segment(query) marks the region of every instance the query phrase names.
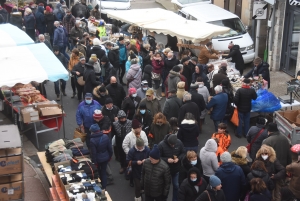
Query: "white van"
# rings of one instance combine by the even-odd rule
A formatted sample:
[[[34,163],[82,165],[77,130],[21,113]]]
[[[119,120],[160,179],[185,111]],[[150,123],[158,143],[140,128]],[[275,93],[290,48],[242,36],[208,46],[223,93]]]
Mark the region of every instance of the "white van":
[[[130,0],[98,0],[99,7],[101,8],[101,12],[103,13],[107,13],[104,11],[109,10],[126,10],[130,9],[131,5]]]
[[[243,56],[245,63],[251,63],[254,59],[255,56],[253,40],[252,39],[246,30],[243,24],[238,16],[226,10],[212,4],[201,4],[203,5],[190,6],[182,8],[178,13],[178,14],[187,19],[192,20],[196,20],[216,25],[228,27],[231,29],[230,32],[216,37],[212,38],[212,42],[215,50],[226,52],[228,52],[228,45],[231,41],[235,44],[240,46],[240,50]],[[201,29],[201,27],[198,28]]]
[[[175,8],[179,10],[183,8],[183,7],[192,6],[203,4],[211,3],[211,0],[171,0],[171,3],[173,3]]]

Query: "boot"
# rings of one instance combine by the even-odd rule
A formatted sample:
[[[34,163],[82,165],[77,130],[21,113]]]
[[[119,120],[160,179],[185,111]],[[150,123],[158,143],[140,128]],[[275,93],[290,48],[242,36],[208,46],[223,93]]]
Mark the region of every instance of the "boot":
[[[137,197],[133,198],[136,200],[134,201],[142,201],[141,197],[135,198]]]
[[[105,190],[106,189],[102,190],[101,194],[100,198],[101,196],[101,201],[106,201],[107,199],[106,195],[105,194]]]
[[[78,94],[75,92],[73,92],[73,96],[70,97],[73,98]]]
[[[60,101],[60,95],[57,95],[56,101]]]
[[[63,96],[67,96],[68,95],[64,92],[66,91],[62,91]]]

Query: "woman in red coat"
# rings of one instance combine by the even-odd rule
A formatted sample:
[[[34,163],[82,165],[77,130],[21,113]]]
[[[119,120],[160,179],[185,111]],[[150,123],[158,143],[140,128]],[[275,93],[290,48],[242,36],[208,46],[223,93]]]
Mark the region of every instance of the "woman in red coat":
[[[154,82],[155,83],[153,87],[154,89],[154,91],[158,100],[162,99],[161,98],[156,92],[160,85],[161,79],[162,70],[164,66],[164,62],[162,58],[160,53],[155,53],[152,57],[151,61],[153,69],[152,74],[152,79]]]

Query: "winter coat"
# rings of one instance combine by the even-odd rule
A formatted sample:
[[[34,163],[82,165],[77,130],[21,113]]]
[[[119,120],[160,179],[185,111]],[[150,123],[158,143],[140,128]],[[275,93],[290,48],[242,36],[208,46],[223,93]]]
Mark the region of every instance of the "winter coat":
[[[119,55],[119,46],[115,46],[110,50],[109,50],[107,55],[110,62],[113,66],[114,68],[118,70],[120,66]]]
[[[151,63],[153,67],[153,72],[158,74],[162,74],[162,70],[164,66],[164,62],[163,60],[159,61],[159,60],[152,59]]]
[[[139,113],[134,115],[133,119],[137,119],[142,125],[142,129],[146,134],[147,136],[149,133],[151,124],[152,124],[153,119],[151,115],[147,110],[144,114]]]
[[[57,46],[61,47],[64,46],[65,42],[65,36],[66,38],[64,31],[62,27],[57,27],[54,32],[53,45],[53,46]]]
[[[276,132],[270,133],[268,136],[262,143],[272,147],[275,151],[276,155],[276,158],[279,160],[280,164],[284,166],[285,167],[292,162],[291,153],[290,148],[291,146],[287,138],[282,134],[278,131]]]
[[[186,92],[187,94],[187,92],[182,84],[183,83],[178,83],[177,88],[177,93],[176,91],[177,98],[179,98],[182,102],[183,98],[183,96]]]
[[[125,64],[127,60],[127,50],[125,45],[124,44],[120,44],[118,41],[117,44],[119,47],[119,60],[120,64]]]
[[[270,152],[267,160],[263,160],[261,156],[262,152],[261,148],[257,153],[256,156],[256,160],[258,160],[263,161],[270,177],[274,174],[273,180],[278,181],[276,180],[284,179],[285,177],[285,171],[286,173],[285,167],[281,165],[279,161],[276,157],[275,151],[272,149],[270,149]]]
[[[91,58],[89,57],[93,54],[96,54],[97,58],[101,61],[101,58],[106,55],[105,51],[100,47],[102,46],[93,46],[90,48],[91,49],[87,51],[87,58]]]
[[[3,22],[1,23],[7,23],[9,20],[9,14],[6,9],[2,7],[2,9],[0,11],[0,16],[4,17],[3,18]]]
[[[146,91],[143,90],[141,86],[140,88],[137,89],[137,96],[138,96],[142,99],[144,99],[146,96]]]
[[[199,109],[196,103],[195,103],[191,101],[185,101],[184,103],[179,110],[178,119],[178,124],[179,126],[184,119],[186,113],[188,113],[188,112],[193,114],[196,121],[199,122],[200,122],[200,116]]]
[[[169,76],[171,74],[167,74],[169,75],[167,76],[164,83],[165,87],[165,91],[168,92],[169,90],[168,84]],[[181,74],[179,74],[180,78],[180,82],[181,81],[186,83],[187,81],[187,79]],[[188,87],[185,83],[183,91],[185,90],[186,92],[188,89]],[[166,92],[166,97],[168,97],[168,95]],[[178,91],[178,87],[176,86],[177,91]],[[182,96],[181,99],[182,101]]]
[[[172,117],[178,117],[178,113],[181,106],[182,106],[182,101],[175,95],[171,95],[173,96],[169,96],[165,102],[163,110],[163,114],[167,117],[166,118],[168,122]]]
[[[54,34],[54,23],[56,20],[56,18],[54,14],[52,13],[46,13],[44,16],[46,27],[46,33],[49,33],[50,35],[50,36]]]
[[[202,147],[199,154],[203,170],[203,174],[208,177],[214,175],[218,168],[219,167],[218,163],[217,154],[216,156],[217,148],[217,144],[215,141],[209,140],[209,142],[208,140],[203,148]]]
[[[62,10],[62,5],[61,3],[57,3],[56,6],[56,7],[53,12],[53,13],[58,21],[63,21],[63,19],[65,15],[65,13],[63,9]]]
[[[213,133],[212,138],[213,139],[218,139],[218,147],[220,147],[223,149],[221,150],[227,151],[231,144],[231,136],[229,134],[221,133],[215,132],[217,133]]]
[[[66,29],[68,34],[71,34],[71,31],[72,29],[75,25],[76,20],[74,16],[71,14],[69,15],[65,15],[62,21],[63,25]],[[78,35],[77,37],[79,37]]]
[[[261,193],[255,193],[251,192],[249,196],[249,201],[272,201],[272,194],[267,189]]]
[[[236,154],[235,155],[236,150],[231,152],[232,162],[241,167],[243,171],[245,177],[245,179],[250,172],[251,172],[250,167],[248,163],[247,158],[243,158],[240,156]]]
[[[207,187],[207,191],[205,191],[194,201],[226,201],[225,195],[222,189],[217,191],[213,190],[211,186],[210,185]],[[209,197],[208,195],[209,193]]]
[[[129,83],[129,88],[133,88],[137,89],[140,88],[141,84],[142,72],[142,70],[139,64],[135,64],[131,65],[129,70],[126,75],[127,83]]]
[[[18,27],[20,29],[22,29],[23,21],[22,17],[22,13],[20,12],[11,12],[10,19],[10,24],[11,24]]]
[[[206,106],[206,110],[207,109],[213,108],[213,111],[211,112],[211,116],[210,118],[215,121],[222,120],[223,120],[224,117],[226,112],[226,109],[228,98],[227,94],[226,94],[222,92],[217,94],[213,97],[212,98]]]
[[[275,187],[275,185],[273,181],[268,174],[268,173],[263,170],[258,169],[255,169],[251,170],[248,174],[246,178],[247,178],[248,186],[248,190],[252,190],[251,189],[250,181],[254,178],[261,178],[265,183],[268,189],[268,190],[272,191]]]
[[[95,120],[94,123],[98,124],[100,128],[100,131],[102,131],[104,135],[105,134],[109,134],[111,131],[111,124],[112,124],[109,118],[110,117],[104,116],[103,117],[100,121],[96,122]]]
[[[42,6],[38,6],[37,12],[35,13],[36,25],[36,29],[41,33],[39,34],[43,34],[45,33],[46,27],[44,15],[44,7]]]
[[[212,80],[213,84],[213,88],[214,88],[218,85],[221,85],[222,84],[222,80],[227,79],[228,81],[229,77],[228,79],[226,72],[223,72],[223,70],[219,70],[219,72],[213,76]]]
[[[65,56],[61,53],[57,54],[59,55],[55,55],[57,58],[66,69],[67,69],[68,61]]]
[[[133,131],[132,131],[128,133],[125,137],[122,144],[122,147],[126,155],[127,155],[130,149],[136,145],[136,140],[137,138]],[[148,139],[144,131],[141,131],[140,134],[140,138],[143,139],[145,146],[148,146]]]
[[[125,90],[124,89],[122,85],[118,84],[116,85],[118,86],[114,86],[110,84],[106,86],[106,88],[109,94],[113,101],[114,106],[115,105],[119,108],[121,108],[122,102],[126,96]]]
[[[291,177],[289,188],[298,199],[300,198],[300,188],[299,190],[300,182],[300,163],[298,162],[294,162],[286,167],[286,170],[290,173],[292,174],[292,179]]]
[[[182,183],[184,179],[188,177],[188,173],[191,168],[197,168],[199,171],[200,175],[203,175],[203,171],[201,161],[198,155],[197,158],[197,163],[196,165],[192,165],[190,161],[185,156],[181,161],[181,165],[179,173],[179,185],[181,185],[181,183]]]
[[[245,188],[246,186],[246,182],[245,177],[243,171],[240,167],[236,165],[232,162],[227,162],[222,164],[216,172],[215,175],[221,180],[222,184],[222,188],[224,192],[226,199],[226,200],[235,201],[239,201],[241,194]]]
[[[268,136],[267,130],[264,125],[256,124],[256,126],[251,126],[247,134],[247,139],[248,143],[251,143],[259,132],[262,130],[260,129],[264,129],[260,135],[253,143],[251,147],[250,156],[253,159],[251,160],[255,160],[257,151],[259,150],[262,144],[263,140],[267,138]]]
[[[72,39],[74,45],[77,44],[78,40],[76,39],[79,38],[79,40],[82,39],[84,31],[82,28],[74,26],[75,27],[71,28],[70,32],[68,32],[70,35],[70,39]]]
[[[199,84],[198,93],[202,95],[204,100],[207,105],[208,102],[208,98],[210,95],[207,87],[205,86],[203,85],[205,84]]]
[[[156,48],[156,41],[155,37],[154,37],[150,35],[147,36],[148,40],[148,41],[150,45],[150,51],[151,51],[155,52]]]
[[[36,21],[34,16],[32,12],[31,14],[27,15],[24,15],[24,25],[26,28],[27,29],[35,29],[35,25]]]
[[[144,68],[144,70],[142,80],[146,80],[148,83],[149,88],[152,88],[152,76],[151,74],[152,70],[152,66],[150,65],[146,65]]]
[[[254,89],[252,88],[240,88],[236,91],[234,99],[235,106],[236,105],[239,112],[247,113],[251,111],[252,104],[251,103],[252,100],[256,100],[257,96],[257,95]]]
[[[89,93],[93,94],[93,89],[97,86],[102,84],[102,83],[96,80],[96,77],[93,66],[86,65],[86,68],[84,72],[83,79],[85,81],[84,90],[84,94]]]
[[[184,65],[183,68],[182,76],[183,75],[186,77],[187,81],[186,83],[188,90],[189,91],[191,83],[192,83],[192,76],[194,71],[193,66],[189,63],[188,65]]]
[[[85,68],[85,64],[83,67],[82,65],[79,61],[73,68],[71,72],[72,75],[76,77],[77,80],[80,76],[83,76]],[[75,73],[77,72],[81,73],[78,75]],[[102,105],[105,105],[103,104],[99,103]]]
[[[143,68],[147,66],[145,65],[151,65],[152,61],[151,63],[151,58],[149,54],[150,52],[146,50],[143,46],[141,46],[139,54],[141,56],[143,60]]]
[[[150,149],[146,146],[145,145],[143,151],[137,150],[136,146],[133,146],[129,151],[126,158],[127,163],[129,163],[131,161],[132,172],[132,176],[134,179],[136,178],[140,180],[141,178],[141,176],[143,164],[139,165],[138,166],[137,161],[142,161],[145,159],[149,158]]]
[[[120,124],[120,122],[119,121],[113,122],[112,131],[112,136],[115,136],[116,144],[116,146],[122,148],[123,142],[124,139],[126,135],[130,132],[131,132],[132,128],[132,121],[130,120],[126,120],[125,124]]]
[[[146,105],[147,110],[151,113],[152,117],[159,112],[162,112],[160,103],[154,96],[152,101],[148,101],[146,98],[141,101],[140,103],[145,103]]]
[[[209,59],[220,59],[216,56],[212,54],[217,54],[215,55],[220,54],[215,50],[214,49],[208,50],[209,49],[205,46],[202,48],[201,48],[199,56],[198,55],[198,60],[200,64],[207,64],[209,61]]]
[[[85,58],[86,56],[87,47],[85,45],[81,44],[77,44],[77,47],[78,51],[84,55]]]
[[[177,90],[177,84],[181,81],[180,78],[180,73],[178,72],[176,72],[172,70],[169,73],[168,80],[167,78],[168,86],[168,91]]]
[[[81,15],[87,19],[90,17],[90,11],[86,4],[80,3],[78,3],[73,6],[72,7],[71,12],[74,17],[81,17]]]
[[[194,147],[198,146],[198,137],[200,132],[199,127],[195,121],[194,120],[190,120],[184,119],[179,126],[179,129],[177,135],[178,139],[180,139],[185,147]]]
[[[178,196],[178,201],[194,201],[206,190],[207,186],[205,179],[201,178],[201,176],[200,175],[199,183],[195,185],[192,182],[189,177],[183,180],[182,184],[180,186]],[[195,187],[196,185],[198,188],[198,192]]]
[[[90,145],[91,149],[91,154],[92,162],[95,163],[101,163],[109,161],[113,154],[112,148],[112,144],[108,136],[103,134],[101,131],[99,133],[95,133],[91,135]]]
[[[114,121],[115,123],[115,116],[116,118],[119,111],[119,108],[117,106],[113,105],[112,110],[108,110],[106,107],[102,107],[102,114],[105,116],[109,117],[109,118],[111,122],[112,125]]]
[[[206,108],[206,104],[204,98],[201,94],[198,93],[197,89],[191,89],[190,92],[192,96],[191,101],[197,104],[199,110],[199,114],[201,114],[202,111]]]
[[[110,97],[107,90],[106,91],[104,96],[101,96],[99,92],[100,86],[96,86],[93,90],[93,99],[100,103],[100,104],[104,106],[105,104],[105,102],[106,98],[110,98]]]
[[[72,53],[68,64],[68,68],[70,72],[72,71],[74,67],[79,61],[79,57],[83,55],[81,53],[79,56],[75,55],[73,57]]]
[[[265,62],[260,63],[257,67],[255,67],[244,76],[246,78],[252,77],[259,76],[259,74],[262,74],[263,79],[267,81],[268,81],[268,88],[270,88],[270,77],[269,68],[269,64]]]
[[[181,161],[185,156],[186,152],[184,147],[181,141],[177,139],[177,141],[176,143],[172,148],[168,142],[168,139],[170,135],[175,135],[173,134],[169,134],[165,136],[164,140],[159,143],[158,146],[160,153],[160,155],[161,159],[165,161],[169,166],[171,175],[174,175],[179,172],[181,163]],[[168,159],[170,158],[174,159],[174,155],[175,157],[176,155],[179,160],[177,163],[168,163]]]
[[[85,101],[82,101],[78,106],[76,114],[76,121],[78,126],[83,125],[84,127],[89,129],[90,127],[94,122],[93,115],[95,110],[100,110],[102,106],[97,102],[94,99],[91,104],[86,104]]]
[[[242,54],[240,50],[240,46],[239,45],[235,45],[230,49],[230,53],[224,58],[226,59],[230,58],[232,59],[231,62],[234,63],[235,63],[235,68],[238,70],[243,70],[244,68],[244,60],[242,56]]]
[[[150,143],[149,143],[152,148],[154,144],[158,144],[162,141],[164,140],[165,136],[171,132],[171,127],[169,123],[167,121],[167,123],[160,126],[155,124],[156,123],[152,123],[150,127],[150,132],[153,136],[153,138],[149,138]]]
[[[129,97],[127,96],[124,100],[122,104],[121,110],[122,109],[127,114],[127,118],[131,120],[132,120],[135,113],[138,107],[141,100],[141,98],[137,96],[137,97],[134,98],[130,96]]]
[[[169,60],[168,58],[165,58],[164,63],[164,67],[163,72],[164,70],[165,75],[168,75],[170,71],[171,71],[173,67],[179,64],[180,64],[179,60],[177,59],[175,55],[172,56],[174,57]]]
[[[117,77],[116,76],[116,70],[112,65],[110,62],[106,62],[103,66],[101,63],[101,73],[103,80],[104,85],[108,85],[110,82],[110,78],[113,76]]]
[[[170,170],[166,162],[161,159],[159,161],[157,164],[152,164],[150,160],[151,159],[146,159],[144,162],[142,169],[141,180],[141,189],[144,189],[145,195],[153,197],[165,196],[166,197],[168,196],[171,182],[171,179]]]
[[[100,10],[96,10],[94,9],[90,12],[90,16],[96,17],[95,18],[96,20],[100,20],[101,19],[101,15],[99,11]]]

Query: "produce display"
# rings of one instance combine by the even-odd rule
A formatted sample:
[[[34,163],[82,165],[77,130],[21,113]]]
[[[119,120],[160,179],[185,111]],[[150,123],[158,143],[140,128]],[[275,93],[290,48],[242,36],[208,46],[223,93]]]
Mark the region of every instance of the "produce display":
[[[46,100],[41,94],[39,90],[38,90],[30,84],[22,84],[18,83],[13,87],[12,88],[15,93],[15,95],[19,95],[22,101],[26,103],[33,103],[42,102]]]

